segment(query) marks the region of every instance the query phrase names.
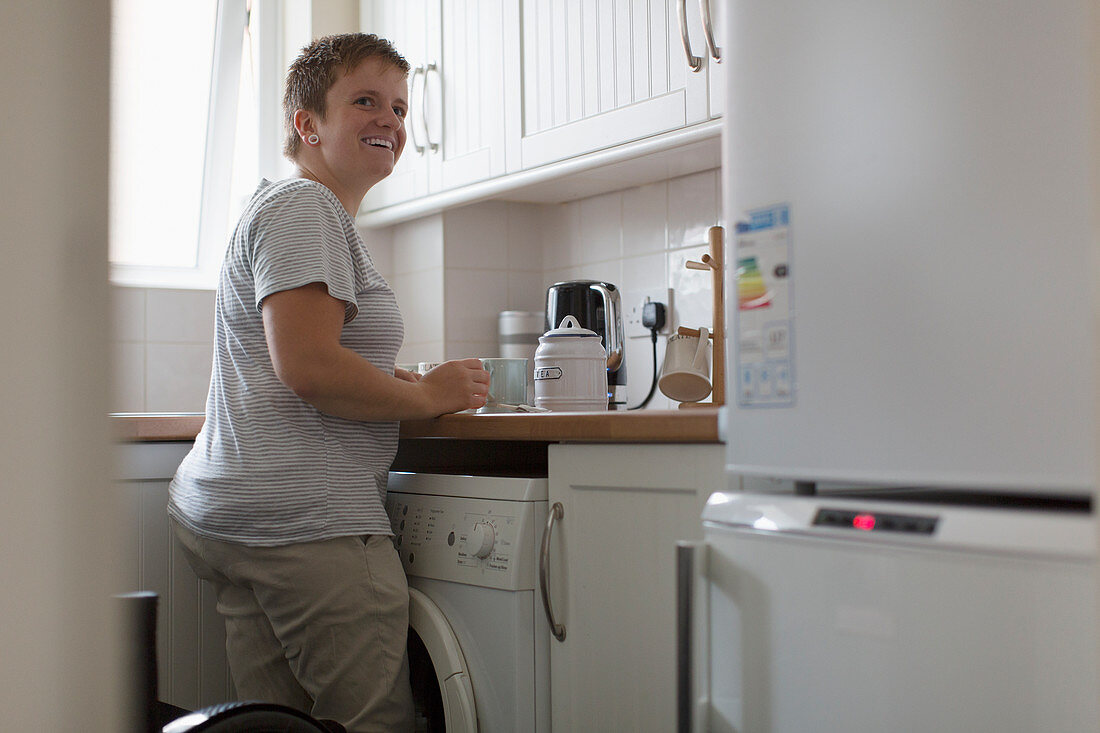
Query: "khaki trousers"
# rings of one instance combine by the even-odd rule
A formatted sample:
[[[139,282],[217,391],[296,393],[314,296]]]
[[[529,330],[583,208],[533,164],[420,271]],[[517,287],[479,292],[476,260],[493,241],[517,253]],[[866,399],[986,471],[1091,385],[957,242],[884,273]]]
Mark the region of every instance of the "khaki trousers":
[[[413,706],[406,652],[409,598],[407,580],[391,539],[386,536],[347,537],[275,547],[253,547],[203,538],[171,520],[175,532],[195,573],[215,588],[218,612],[225,618],[229,665],[240,699],[280,703],[306,712],[317,718],[338,721],[352,733],[408,731],[412,728]]]

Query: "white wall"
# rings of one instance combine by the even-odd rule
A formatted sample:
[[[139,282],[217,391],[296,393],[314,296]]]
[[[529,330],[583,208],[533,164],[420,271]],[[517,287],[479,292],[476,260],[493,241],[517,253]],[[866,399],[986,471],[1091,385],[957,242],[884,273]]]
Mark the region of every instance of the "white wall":
[[[712,324],[710,274],[684,268],[687,259],[699,259],[707,250],[706,229],[720,221],[719,171],[713,170],[558,205],[546,205],[492,201],[456,209],[385,229],[362,232],[378,268],[393,286],[405,320],[406,336],[399,363],[497,355],[497,315],[504,310],[544,310],[546,288],[555,281],[581,278],[606,279],[627,292],[655,287],[674,289],[671,329],[681,324],[695,327]],[[114,331],[112,344],[116,365],[112,410],[122,412],[203,411],[212,353],[213,292],[205,291],[116,288],[112,291]],[[648,337],[627,341],[628,405],[637,405],[645,397],[652,375],[652,348]],[[657,392],[649,408],[667,408],[674,405]],[[658,346],[658,369],[664,354],[664,336]]]
[[[116,653],[119,641],[110,594],[117,592],[116,504],[110,473],[107,409],[107,202],[110,3],[106,0],[44,0],[0,3],[0,91],[6,113],[0,148],[5,173],[0,179],[0,214],[3,264],[0,269],[0,338],[6,350],[0,362],[0,401],[5,419],[0,424],[0,490],[4,503],[0,518],[0,645],[4,661],[0,668],[0,726],[9,731],[119,731]]]

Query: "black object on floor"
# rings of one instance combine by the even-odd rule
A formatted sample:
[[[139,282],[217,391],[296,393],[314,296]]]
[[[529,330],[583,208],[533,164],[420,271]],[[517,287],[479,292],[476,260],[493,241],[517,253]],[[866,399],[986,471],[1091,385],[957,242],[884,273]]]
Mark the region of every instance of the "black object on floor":
[[[192,712],[159,700],[156,649],[156,617],[158,598],[155,592],[141,591],[114,596],[123,606],[123,620],[131,634],[132,643],[125,658],[125,690],[131,691],[133,705],[127,706],[124,732],[129,733],[348,733],[340,723],[318,720],[305,713],[283,705],[261,702],[229,702],[211,706]]]

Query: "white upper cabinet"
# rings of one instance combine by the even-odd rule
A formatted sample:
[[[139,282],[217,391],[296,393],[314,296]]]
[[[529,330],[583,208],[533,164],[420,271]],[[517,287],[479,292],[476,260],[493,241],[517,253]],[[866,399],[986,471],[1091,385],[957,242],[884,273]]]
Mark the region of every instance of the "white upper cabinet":
[[[526,169],[678,129],[710,119],[720,107],[710,100],[708,78],[713,64],[706,49],[703,16],[699,0],[520,0],[520,67],[521,101],[510,100],[509,132],[517,151],[508,158],[512,170]],[[689,69],[680,14],[685,13],[683,28],[698,59],[699,71]],[[716,16],[712,18],[713,28],[718,29]],[[722,3],[709,0],[714,8]]]
[[[504,7],[510,0],[361,0],[360,29],[390,39],[413,67],[410,73],[410,113],[406,122],[408,137],[405,150],[393,173],[369,191],[363,209],[377,209],[505,174],[504,62]]]
[[[411,63],[408,142],[394,173],[367,193],[362,212],[371,225],[390,224],[475,199],[512,193],[514,189],[555,180],[568,167],[573,173],[649,155],[659,176],[669,161],[658,158],[667,151],[702,139],[717,143],[718,126],[695,127],[721,116],[724,64],[720,62],[723,0],[360,0],[360,29],[389,38]],[[684,169],[679,157],[678,174],[719,165],[717,152]]]
[[[728,2],[724,0],[676,0],[678,4],[683,3],[686,21],[684,35],[686,42],[682,43],[683,57],[688,65],[698,65],[698,71],[693,72],[695,84],[706,84],[708,104],[708,119],[714,119],[722,116],[725,96],[724,71],[726,67],[724,61],[726,53],[723,36],[726,7]],[[690,55],[700,60],[689,60]]]

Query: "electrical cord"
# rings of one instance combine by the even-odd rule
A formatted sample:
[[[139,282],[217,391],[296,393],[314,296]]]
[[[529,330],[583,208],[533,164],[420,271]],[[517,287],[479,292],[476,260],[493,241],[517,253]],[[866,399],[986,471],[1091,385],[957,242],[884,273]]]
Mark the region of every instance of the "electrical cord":
[[[628,407],[627,410],[635,410],[643,408],[648,404],[654,395],[658,381],[657,358],[657,339],[658,327],[650,327],[652,346],[653,363],[652,382],[648,393],[641,403],[633,407]]]

